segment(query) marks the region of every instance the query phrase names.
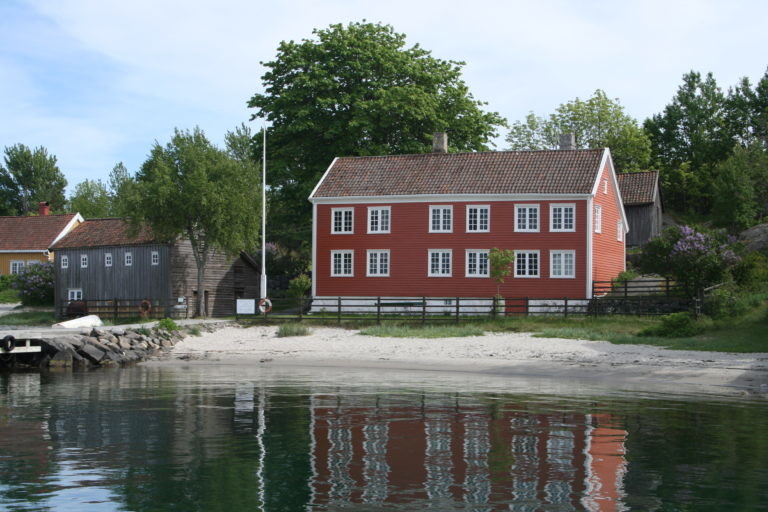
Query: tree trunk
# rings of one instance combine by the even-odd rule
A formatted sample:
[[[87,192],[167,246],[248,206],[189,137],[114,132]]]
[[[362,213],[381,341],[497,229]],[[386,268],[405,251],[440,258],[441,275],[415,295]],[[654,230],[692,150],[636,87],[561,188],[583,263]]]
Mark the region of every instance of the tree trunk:
[[[206,305],[204,284],[205,272],[205,266],[198,262],[197,269],[197,283],[198,297],[197,312],[196,316],[202,318],[206,317],[207,312],[205,306]]]
[[[205,290],[204,286],[205,272],[209,248],[207,240],[196,231],[193,226],[188,226],[187,231],[187,235],[190,241],[194,258],[197,266],[197,291],[198,295],[197,312],[196,316],[202,318],[206,317],[205,302]]]

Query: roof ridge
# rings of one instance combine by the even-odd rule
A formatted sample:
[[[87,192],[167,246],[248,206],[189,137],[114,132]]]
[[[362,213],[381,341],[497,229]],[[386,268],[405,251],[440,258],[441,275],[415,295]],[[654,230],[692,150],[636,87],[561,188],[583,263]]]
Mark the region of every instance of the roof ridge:
[[[339,156],[336,158],[351,159],[355,159],[374,158],[372,159],[399,157],[414,156],[432,156],[443,157],[461,155],[480,155],[503,154],[537,153],[552,152],[560,153],[589,152],[600,152],[607,148],[579,148],[565,150],[557,149],[521,150],[502,150],[480,151],[471,151],[451,152],[445,153],[439,152],[411,153],[399,153],[384,155],[357,155]]]

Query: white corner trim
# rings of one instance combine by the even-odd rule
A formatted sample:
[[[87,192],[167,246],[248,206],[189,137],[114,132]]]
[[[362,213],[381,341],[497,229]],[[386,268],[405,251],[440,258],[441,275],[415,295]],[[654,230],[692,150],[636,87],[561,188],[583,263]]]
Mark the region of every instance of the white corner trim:
[[[586,259],[585,257],[586,265],[586,295],[587,299],[592,299],[592,291],[593,271],[592,267],[593,251],[593,229],[591,229],[593,220],[592,218],[593,206],[593,199],[590,198],[587,202],[587,213],[586,246]]]
[[[316,297],[317,268],[317,204],[313,204],[312,229],[312,256],[311,254],[312,281],[311,296]]]
[[[600,175],[607,162],[610,173],[609,171],[612,186],[614,190],[618,208],[620,215],[625,227],[628,227],[628,223],[624,207],[623,198],[622,198],[611,154],[609,148],[605,148],[603,156],[600,163],[600,171],[597,176],[595,183],[593,187],[592,195],[595,196],[600,182]]]
[[[317,191],[328,175],[331,169],[337,161],[339,157],[335,157],[318,182],[312,191],[308,199],[311,201],[314,201],[314,196]]]
[[[67,224],[59,234],[49,245],[49,247],[53,246],[57,242],[66,235],[75,227],[76,223],[84,223],[84,218],[77,212],[75,215]]]

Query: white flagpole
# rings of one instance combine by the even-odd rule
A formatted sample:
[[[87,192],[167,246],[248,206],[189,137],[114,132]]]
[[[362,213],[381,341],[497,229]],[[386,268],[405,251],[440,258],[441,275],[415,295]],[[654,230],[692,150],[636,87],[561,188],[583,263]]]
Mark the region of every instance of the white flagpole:
[[[267,298],[267,286],[266,263],[266,188],[266,123],[263,127],[263,151],[262,174],[262,240],[261,263],[261,299]]]

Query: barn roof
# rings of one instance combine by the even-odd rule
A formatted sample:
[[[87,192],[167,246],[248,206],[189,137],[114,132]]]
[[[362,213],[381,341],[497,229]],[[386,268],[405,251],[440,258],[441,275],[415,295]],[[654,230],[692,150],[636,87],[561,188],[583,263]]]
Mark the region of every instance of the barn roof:
[[[476,194],[591,194],[606,149],[519,151],[470,153],[433,153],[406,155],[343,157],[336,158],[312,194],[310,199],[351,197]]]
[[[622,197],[625,206],[638,205],[652,203],[655,201],[658,182],[658,171],[647,171],[645,172],[623,173],[617,175],[618,182]]]
[[[154,243],[155,239],[148,228],[142,228],[134,238],[129,235],[129,225],[125,220],[118,218],[104,218],[100,219],[87,219],[50,248],[54,250],[68,248],[79,248],[109,246],[140,245]]]
[[[56,215],[18,216],[6,216],[0,217],[0,251],[17,251],[21,252],[32,251],[45,251],[75,219],[82,219],[77,213]]]

